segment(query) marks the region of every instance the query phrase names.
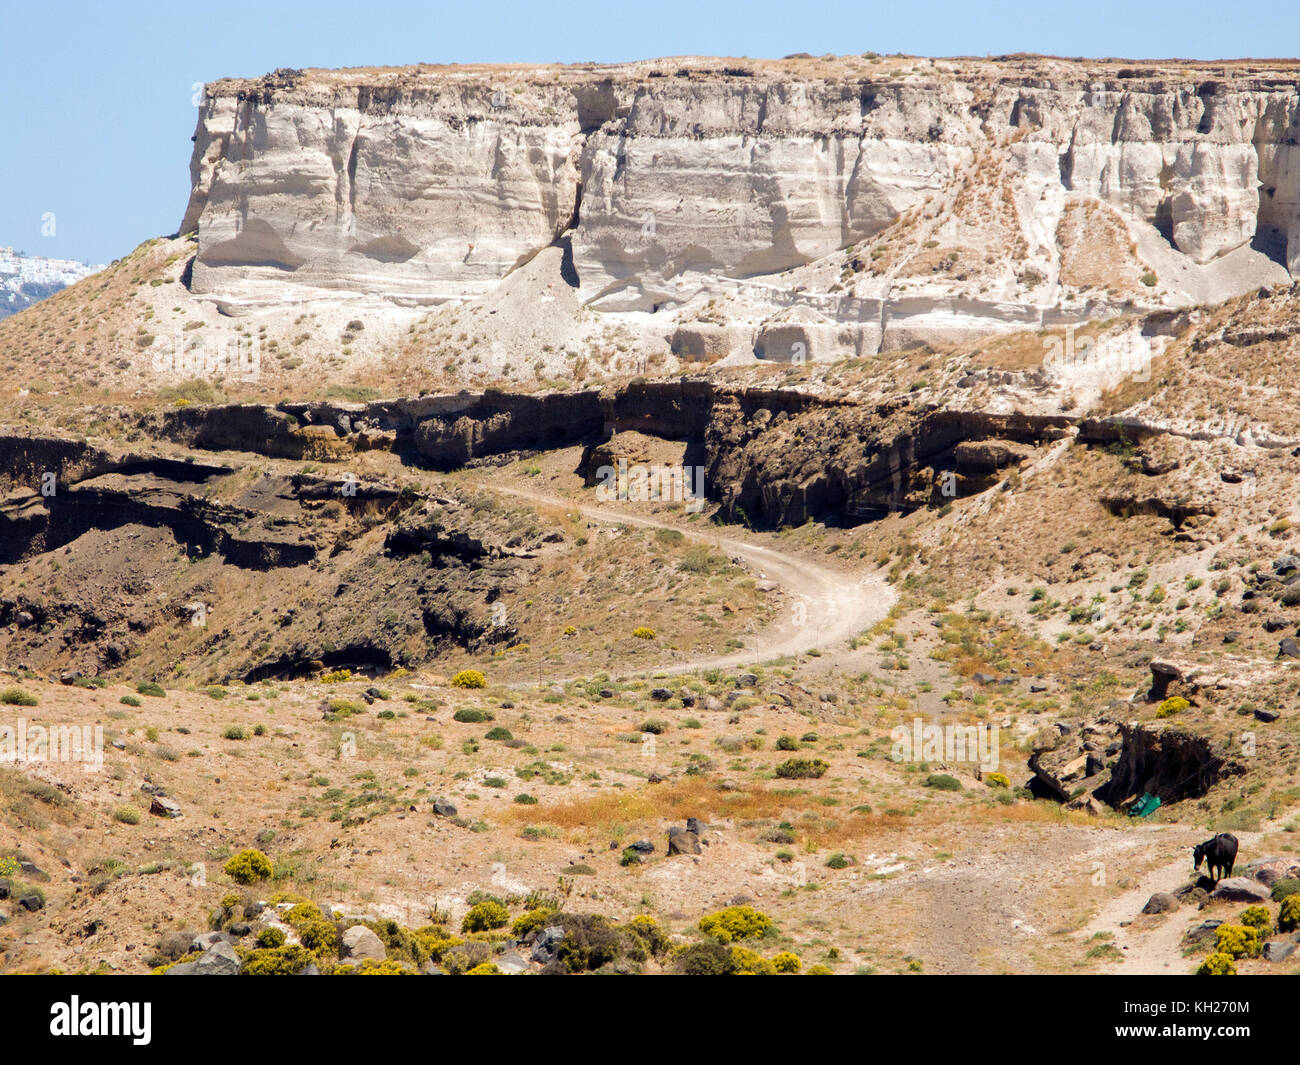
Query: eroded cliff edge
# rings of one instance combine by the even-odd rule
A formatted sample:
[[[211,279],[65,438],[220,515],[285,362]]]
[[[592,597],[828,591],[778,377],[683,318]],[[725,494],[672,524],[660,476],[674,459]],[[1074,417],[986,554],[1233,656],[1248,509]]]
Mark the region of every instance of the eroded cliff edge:
[[[798,341],[811,359],[872,351],[929,337],[1224,297],[1285,276],[1300,258],[1300,158],[1297,152],[1299,71],[1283,65],[1123,65],[1046,59],[932,61],[877,57],[816,61],[660,60],[619,66],[411,68],[290,72],[208,85],[201,107],[192,163],[192,194],[181,230],[199,233],[192,289],[236,304],[359,294],[417,307],[481,297],[545,248],[559,246],[559,274],[593,310],[656,317],[654,327],[680,358],[710,358],[742,351],[785,359]],[[720,296],[730,301],[723,324],[703,309]]]

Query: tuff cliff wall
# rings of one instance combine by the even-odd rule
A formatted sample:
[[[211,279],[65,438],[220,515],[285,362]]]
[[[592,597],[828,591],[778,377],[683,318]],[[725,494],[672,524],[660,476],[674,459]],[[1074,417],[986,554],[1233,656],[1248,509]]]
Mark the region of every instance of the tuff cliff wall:
[[[1285,274],[1300,258],[1300,67],[1172,64],[1139,67],[1045,59],[916,61],[891,58],[820,61],[661,60],[619,66],[415,68],[274,73],[261,79],[212,83],[202,99],[191,167],[193,189],[181,230],[199,232],[193,290],[253,304],[329,289],[419,306],[478,297],[548,246],[564,248],[562,274],[592,308],[616,312],[675,312],[723,292],[744,302],[727,319],[749,318],[750,333],[720,340],[720,354],[746,347],[772,359],[801,341],[813,359],[887,345],[891,325],[904,343],[939,332],[1001,324],[1023,327],[1114,308],[1179,304],[1225,295]],[[708,315],[693,314],[672,345],[685,358],[710,344]],[[1101,270],[1087,256],[1109,241]]]

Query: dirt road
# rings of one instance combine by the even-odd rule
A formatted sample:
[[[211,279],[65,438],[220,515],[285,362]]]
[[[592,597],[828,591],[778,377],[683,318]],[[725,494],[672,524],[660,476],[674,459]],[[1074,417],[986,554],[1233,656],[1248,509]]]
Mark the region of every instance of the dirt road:
[[[812,649],[829,652],[885,617],[896,598],[893,590],[882,577],[851,575],[735,536],[697,530],[612,506],[584,505],[545,493],[495,484],[484,484],[490,490],[541,505],[576,510],[590,521],[678,531],[689,539],[706,544],[732,557],[756,576],[776,584],[787,598],[787,606],[779,618],[740,652],[666,664],[643,672],[674,674],[753,663],[802,653]]]

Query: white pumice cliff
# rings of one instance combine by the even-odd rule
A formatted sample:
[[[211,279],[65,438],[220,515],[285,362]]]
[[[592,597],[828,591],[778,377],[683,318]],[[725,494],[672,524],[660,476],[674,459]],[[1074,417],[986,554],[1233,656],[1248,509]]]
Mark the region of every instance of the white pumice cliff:
[[[485,298],[547,248],[559,249],[533,265],[539,301],[557,285],[575,290],[579,303],[684,359],[829,359],[918,343],[1224,298],[1261,284],[1287,281],[1300,259],[1300,71],[1281,65],[1075,62],[1041,58],[924,60],[870,57],[773,61],[678,58],[616,66],[415,68],[297,72],[209,84],[202,103],[191,166],[192,192],[181,231],[199,233],[192,291],[242,313],[288,303],[358,300],[406,310]]]

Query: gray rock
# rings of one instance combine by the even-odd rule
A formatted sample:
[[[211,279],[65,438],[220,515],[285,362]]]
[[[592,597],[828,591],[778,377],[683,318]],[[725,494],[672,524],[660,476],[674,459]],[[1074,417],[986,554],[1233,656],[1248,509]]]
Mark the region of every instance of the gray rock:
[[[738,675],[736,682],[738,688],[756,688],[759,677],[751,672],[747,672]]]
[[[653,853],[655,849],[654,843],[643,839],[632,842],[627,848],[641,854],[646,854]]]
[[[1267,886],[1251,878],[1243,876],[1235,876],[1219,882],[1211,893],[1211,898],[1228,901],[1254,903],[1271,901],[1271,891]]]
[[[308,962],[308,964],[295,975],[321,975],[321,972],[315,962]]]
[[[1142,913],[1147,914],[1157,914],[1169,912],[1177,909],[1180,904],[1176,896],[1167,892],[1159,892],[1152,895],[1143,908]]]
[[[695,817],[689,817],[686,821],[686,830],[698,835],[702,835],[706,826]]]
[[[507,952],[495,960],[498,967],[504,974],[519,974],[529,971],[529,964],[521,955],[515,952]]]
[[[189,950],[205,951],[219,943],[234,944],[234,938],[229,933],[221,931],[211,931],[196,935],[191,942]]]
[[[666,701],[672,698],[673,694],[669,688],[657,687],[650,690],[649,694],[652,699],[659,701]]]
[[[435,799],[433,803],[433,810],[436,815],[446,817],[454,817],[457,813],[457,808],[452,804],[442,799]]]
[[[18,898],[19,905],[30,912],[36,912],[44,908],[45,904],[43,899],[39,894],[31,893],[22,896]]]
[[[668,855],[678,855],[682,854],[695,855],[702,853],[699,838],[695,832],[681,831],[670,836],[668,843]]]
[[[195,968],[193,975],[239,975],[240,961],[234,949],[229,943],[219,942],[210,947],[193,964]]]
[[[556,925],[547,927],[538,932],[532,946],[531,957],[533,961],[545,964],[555,959],[558,954],[559,946],[565,935],[565,929],[561,926]]]
[[[383,943],[373,931],[364,925],[354,925],[343,932],[339,955],[341,960],[354,962],[369,959],[383,961],[386,957],[386,950]]]
[[[1279,646],[1278,657],[1300,658],[1300,646],[1294,638],[1289,637],[1280,641]]]
[[[1216,919],[1211,919],[1203,922],[1199,925],[1185,933],[1183,939],[1184,946],[1190,948],[1201,948],[1214,945],[1217,940],[1217,930],[1224,921]]]
[[[1263,950],[1263,959],[1272,962],[1279,962],[1287,960],[1295,953],[1297,946],[1296,942],[1284,941],[1274,941],[1265,944]]]
[[[182,816],[181,808],[174,800],[156,794],[151,800],[150,813],[154,815],[170,818],[178,818]]]
[[[1279,719],[1280,715],[1279,711],[1261,708],[1254,709],[1254,717],[1261,722],[1270,723]]]

